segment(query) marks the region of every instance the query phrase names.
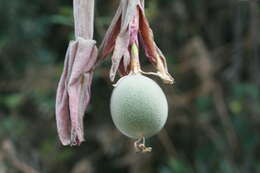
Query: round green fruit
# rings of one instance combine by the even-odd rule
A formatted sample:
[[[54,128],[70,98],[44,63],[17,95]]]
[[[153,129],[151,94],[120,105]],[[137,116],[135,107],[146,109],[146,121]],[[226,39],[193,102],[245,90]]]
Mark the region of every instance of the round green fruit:
[[[168,106],[166,97],[161,88],[151,79],[140,74],[134,75],[129,75],[122,78],[117,84],[113,91],[111,99],[111,104],[110,106],[112,118],[115,125],[123,134],[129,137],[134,138],[149,137],[154,135],[162,129],[166,122],[168,115]]]

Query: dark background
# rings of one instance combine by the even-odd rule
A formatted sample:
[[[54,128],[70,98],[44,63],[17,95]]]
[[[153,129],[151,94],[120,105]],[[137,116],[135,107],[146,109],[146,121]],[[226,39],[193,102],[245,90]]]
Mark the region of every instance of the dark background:
[[[113,88],[108,76],[109,69],[111,64],[110,57],[96,70],[92,88],[92,98],[85,117],[85,133],[86,141],[79,147],[63,147],[58,140],[55,121],[55,95],[58,81],[62,71],[65,52],[67,48],[69,40],[73,39],[72,1],[58,0],[0,0],[0,173],[104,173],[108,172],[119,173],[260,173],[260,76],[260,54],[259,50],[260,32],[260,4],[255,0],[146,0],[146,14],[149,19],[155,35],[155,39],[167,58],[169,71],[175,77],[176,83],[172,86],[167,86],[155,77],[167,96],[169,104],[169,117],[165,127],[159,134],[147,140],[148,144],[153,146],[153,152],[148,154],[136,154],[133,147],[133,141],[122,135],[115,127],[112,122],[109,110],[110,95]],[[95,27],[95,37],[99,46],[103,37],[117,8],[119,0],[96,0]],[[144,71],[150,71],[154,68],[147,62],[146,57],[141,56]]]

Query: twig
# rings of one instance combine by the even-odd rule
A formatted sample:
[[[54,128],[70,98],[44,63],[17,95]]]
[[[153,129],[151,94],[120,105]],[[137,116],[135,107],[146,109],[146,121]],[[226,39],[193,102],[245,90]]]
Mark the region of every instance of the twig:
[[[251,73],[251,78],[254,83],[258,85],[256,86],[260,86],[259,71],[260,71],[259,68],[260,62],[259,58],[258,39],[259,35],[258,34],[258,24],[259,19],[258,10],[258,1],[256,0],[251,0],[249,1],[250,9],[251,20],[250,25],[250,29],[252,49],[252,54],[251,67],[253,67],[249,69]]]
[[[213,91],[213,99],[215,103],[216,109],[221,121],[227,136],[228,142],[231,148],[234,152],[234,150],[237,146],[237,138],[235,132],[235,131],[229,118],[228,110],[227,109],[226,105],[224,101],[222,88],[220,86],[216,81],[215,85],[215,89]]]
[[[94,22],[94,0],[74,0],[74,7],[73,5],[74,11],[74,18],[75,30],[75,34],[76,38],[81,37],[85,39],[91,39],[93,38]]]
[[[16,152],[13,145],[10,140],[5,140],[2,144],[2,150],[5,152],[3,152],[5,157],[15,168],[24,173],[40,173],[40,172],[36,170],[24,162],[20,161],[16,156]]]
[[[237,51],[233,53],[232,54],[232,65],[231,67],[226,73],[228,77],[229,78],[233,79],[235,82],[239,80],[239,73],[241,68],[242,62],[242,57],[243,51],[242,46],[242,32],[241,13],[241,5],[240,1],[235,1],[236,4],[234,6],[235,14],[234,31],[234,42],[233,49]]]

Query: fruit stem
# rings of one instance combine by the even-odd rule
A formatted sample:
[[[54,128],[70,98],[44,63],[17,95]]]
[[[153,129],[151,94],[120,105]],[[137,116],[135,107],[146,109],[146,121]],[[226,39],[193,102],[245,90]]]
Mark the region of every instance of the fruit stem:
[[[152,147],[146,147],[145,144],[145,137],[142,137],[140,138],[136,141],[135,141],[134,145],[137,153],[142,152],[140,153],[144,153],[151,152],[152,151]]]
[[[141,70],[139,59],[139,49],[137,45],[135,44],[137,43],[133,43],[131,47],[131,71],[130,73],[134,74],[138,74],[142,71]]]

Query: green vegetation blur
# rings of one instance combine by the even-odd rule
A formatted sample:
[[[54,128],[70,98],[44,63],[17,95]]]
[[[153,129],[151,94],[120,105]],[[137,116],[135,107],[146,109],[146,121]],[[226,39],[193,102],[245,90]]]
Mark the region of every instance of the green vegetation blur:
[[[159,134],[147,140],[147,145],[153,147],[152,153],[144,154],[136,154],[133,145],[134,141],[122,135],[114,126],[111,117],[109,108],[111,92],[113,88],[108,75],[111,62],[109,57],[96,69],[92,89],[92,98],[84,119],[86,141],[79,147],[63,147],[58,139],[55,118],[55,97],[58,81],[62,71],[65,54],[69,41],[74,39],[73,31],[72,0],[0,0],[0,173],[135,173],[260,173],[260,25],[260,5],[258,0],[146,0],[146,14],[154,31],[156,41],[167,58],[169,71],[175,78],[175,84],[171,86],[165,85],[158,79],[153,77],[163,89],[167,97],[169,105],[169,117],[165,127]],[[119,0],[96,0],[95,23],[95,37],[99,46],[116,10]],[[144,71],[151,71],[155,69],[150,65],[142,50],[141,55],[141,63]]]

